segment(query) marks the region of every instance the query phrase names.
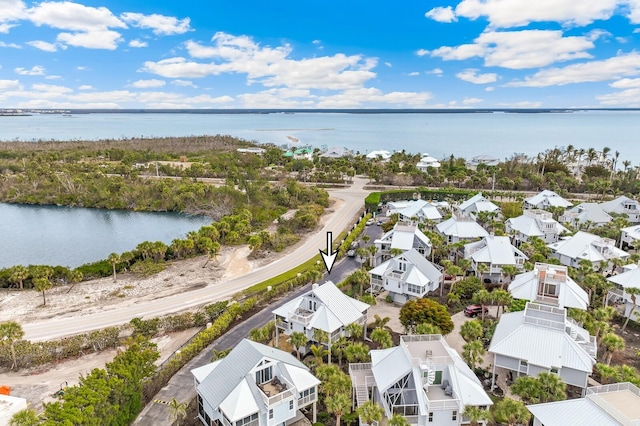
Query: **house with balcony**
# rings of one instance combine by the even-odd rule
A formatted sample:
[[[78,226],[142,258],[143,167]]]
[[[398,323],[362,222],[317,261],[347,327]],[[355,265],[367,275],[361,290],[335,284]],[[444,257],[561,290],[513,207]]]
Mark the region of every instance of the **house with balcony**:
[[[502,268],[507,265],[514,266],[522,271],[524,267],[524,262],[529,258],[521,251],[512,245],[508,236],[499,236],[490,235],[479,241],[465,244],[464,249],[464,259],[471,259],[471,267],[477,276],[479,276],[479,265],[484,264],[486,269],[482,274],[483,278],[490,279],[495,282],[501,279],[502,272]]]
[[[433,204],[427,201],[418,199],[420,200],[411,201],[403,208],[394,210],[394,213],[397,213],[399,221],[412,222],[426,222],[428,221],[439,222],[443,217],[438,208]]]
[[[628,382],[623,382],[586,388],[586,395],[581,398],[537,404],[527,406],[533,417],[533,426],[583,426],[587,425],[610,426],[627,426],[640,424],[640,388]]]
[[[566,383],[583,389],[587,388],[587,381],[596,362],[597,345],[595,336],[591,336],[580,324],[568,317],[566,309],[537,303],[528,302],[523,311],[506,313],[501,316],[492,338],[488,352],[493,358],[493,377],[495,382],[495,374],[505,374],[513,380],[520,376],[536,376],[543,371],[556,374]]]
[[[539,193],[531,197],[525,199],[523,205],[523,209],[544,209],[556,207],[560,207],[565,209],[571,207],[573,204],[559,195],[555,192],[550,190],[544,190]]]
[[[484,238],[490,234],[470,216],[457,216],[455,215],[444,221],[439,223],[435,226],[436,231],[445,237],[448,244],[453,244],[462,241],[466,241],[470,242],[479,238]]]
[[[410,299],[423,297],[432,291],[438,289],[443,278],[443,275],[440,267],[436,266],[426,259],[416,249],[412,249],[402,254],[392,258],[386,261],[369,271],[371,286],[372,291],[381,291],[386,290],[395,303],[405,304]]]
[[[620,248],[622,249],[626,247],[636,247],[637,243],[640,239],[640,225],[633,225],[633,226],[621,228],[621,233]]]
[[[602,209],[607,213],[611,214],[626,215],[630,223],[640,223],[640,203],[637,201],[624,196],[620,196],[611,201],[605,202],[600,204]]]
[[[275,348],[244,339],[225,357],[212,363],[192,370],[197,394],[198,417],[205,426],[260,426],[287,425],[304,417],[300,410],[311,408],[314,423],[316,419],[316,403],[320,381],[312,374],[307,367],[290,354]]]
[[[523,215],[505,220],[505,230],[507,234],[512,235],[514,246],[519,247],[523,243],[534,237],[540,238],[548,244],[557,242],[562,234],[569,233],[568,229],[554,219],[551,213],[544,210],[534,209],[530,210],[524,210]]]
[[[640,289],[640,269],[635,265],[626,265],[630,268],[624,268],[625,272],[607,278],[607,280],[616,286],[608,291],[608,300],[612,300],[619,304],[624,304],[624,316],[629,317],[634,306],[634,302],[631,297],[631,296],[626,290],[630,288],[636,288]],[[636,321],[640,321],[640,295],[636,296],[635,307],[633,314],[632,320]]]
[[[586,232],[578,231],[575,235],[548,245],[552,252],[552,256],[560,261],[561,264],[572,267],[578,268],[582,259],[587,260],[591,263],[594,270],[598,270],[607,271],[612,269],[613,265],[613,259],[626,259],[630,257],[630,254],[616,247],[614,240],[597,236]]]
[[[314,284],[310,291],[296,298],[273,310],[276,329],[276,347],[279,343],[280,333],[288,335],[294,332],[300,332],[305,334],[310,344],[323,344],[330,350],[331,344],[342,336],[348,337],[347,326],[353,323],[362,326],[366,334],[367,314],[370,305],[345,295],[333,282],[328,281],[321,285]],[[314,335],[314,330],[319,330],[327,333],[328,341],[324,342],[316,342]],[[299,352],[304,353],[308,352],[308,347],[302,347]]]
[[[424,173],[428,173],[429,168],[438,169],[441,167],[441,163],[436,158],[432,157],[427,153],[423,153],[421,158],[417,164],[416,163],[416,168]]]
[[[585,202],[568,209],[559,217],[559,221],[578,228],[586,226],[591,227],[596,227],[604,225],[612,221],[612,217],[607,212],[603,210],[602,205],[597,203],[587,203]]]
[[[457,206],[457,210],[458,214],[462,216],[467,215],[471,215],[477,217],[478,213],[482,212],[486,212],[500,214],[500,210],[499,206],[498,206],[482,195],[482,193],[479,193]]]
[[[414,249],[421,254],[425,258],[429,256],[431,252],[432,246],[430,239],[420,230],[416,224],[397,222],[391,230],[384,234],[381,238],[374,241],[374,244],[377,249],[374,261],[375,266],[391,258],[391,249],[399,249],[405,251]]]
[[[401,336],[399,346],[387,349],[370,351],[372,363],[349,364],[349,370],[357,406],[361,406],[370,399],[383,406],[386,419],[390,419],[394,413],[401,415],[412,425],[428,426],[433,425],[462,425],[470,423],[462,414],[467,406],[475,406],[486,410],[493,402],[484,390],[480,381],[455,350],[450,347],[441,335],[412,335]]]
[[[568,274],[568,268],[563,265],[554,265],[543,263],[536,263],[533,270],[516,275],[508,287],[509,291],[514,298],[562,308],[573,308],[586,310],[590,303],[588,295]]]

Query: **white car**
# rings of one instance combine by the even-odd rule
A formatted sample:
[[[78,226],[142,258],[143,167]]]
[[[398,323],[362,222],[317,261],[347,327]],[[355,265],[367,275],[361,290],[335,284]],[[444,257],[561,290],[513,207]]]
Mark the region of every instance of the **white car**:
[[[366,222],[366,226],[368,226],[374,224],[374,219],[370,218],[372,219],[368,219]]]

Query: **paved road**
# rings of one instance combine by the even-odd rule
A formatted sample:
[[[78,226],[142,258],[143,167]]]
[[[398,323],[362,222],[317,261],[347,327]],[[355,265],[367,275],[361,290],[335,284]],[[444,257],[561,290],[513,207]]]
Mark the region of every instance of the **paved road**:
[[[180,311],[195,306],[227,298],[242,290],[295,267],[317,254],[319,248],[326,248],[326,232],[331,231],[335,235],[348,228],[362,208],[364,199],[369,192],[363,189],[368,180],[364,178],[355,178],[352,187],[330,190],[331,197],[344,201],[323,219],[323,226],[320,231],[309,237],[288,255],[270,264],[235,279],[209,286],[201,289],[179,294],[133,306],[107,310],[96,313],[22,324],[25,334],[24,338],[33,341],[39,341],[53,339],[126,323],[135,317],[156,317]]]

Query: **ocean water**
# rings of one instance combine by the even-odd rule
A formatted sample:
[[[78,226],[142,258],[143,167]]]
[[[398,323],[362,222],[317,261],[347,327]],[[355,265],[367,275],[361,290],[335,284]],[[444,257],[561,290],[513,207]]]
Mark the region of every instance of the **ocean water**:
[[[477,155],[490,155],[503,160],[518,152],[532,156],[549,149],[571,145],[578,148],[601,150],[605,146],[620,152],[620,161],[629,160],[634,165],[640,165],[640,111],[576,111],[568,113],[378,113],[374,114],[326,113],[212,114],[164,113],[102,113],[63,115],[36,115],[20,117],[0,117],[0,141],[69,140],[92,140],[117,138],[204,135],[209,134],[226,134],[262,143],[291,144],[288,136],[299,139],[299,145],[308,144],[317,147],[345,147],[364,154],[376,150],[404,150],[411,153],[427,153],[439,159],[447,158],[452,154],[457,157],[470,158]]]

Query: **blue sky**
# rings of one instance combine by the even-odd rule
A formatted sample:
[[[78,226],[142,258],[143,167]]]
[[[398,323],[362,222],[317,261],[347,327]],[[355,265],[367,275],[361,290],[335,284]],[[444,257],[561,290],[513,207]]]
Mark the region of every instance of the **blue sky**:
[[[77,2],[0,0],[0,108],[435,108],[640,107],[640,0],[527,0],[333,1],[312,2],[303,0],[126,1],[82,0]]]

